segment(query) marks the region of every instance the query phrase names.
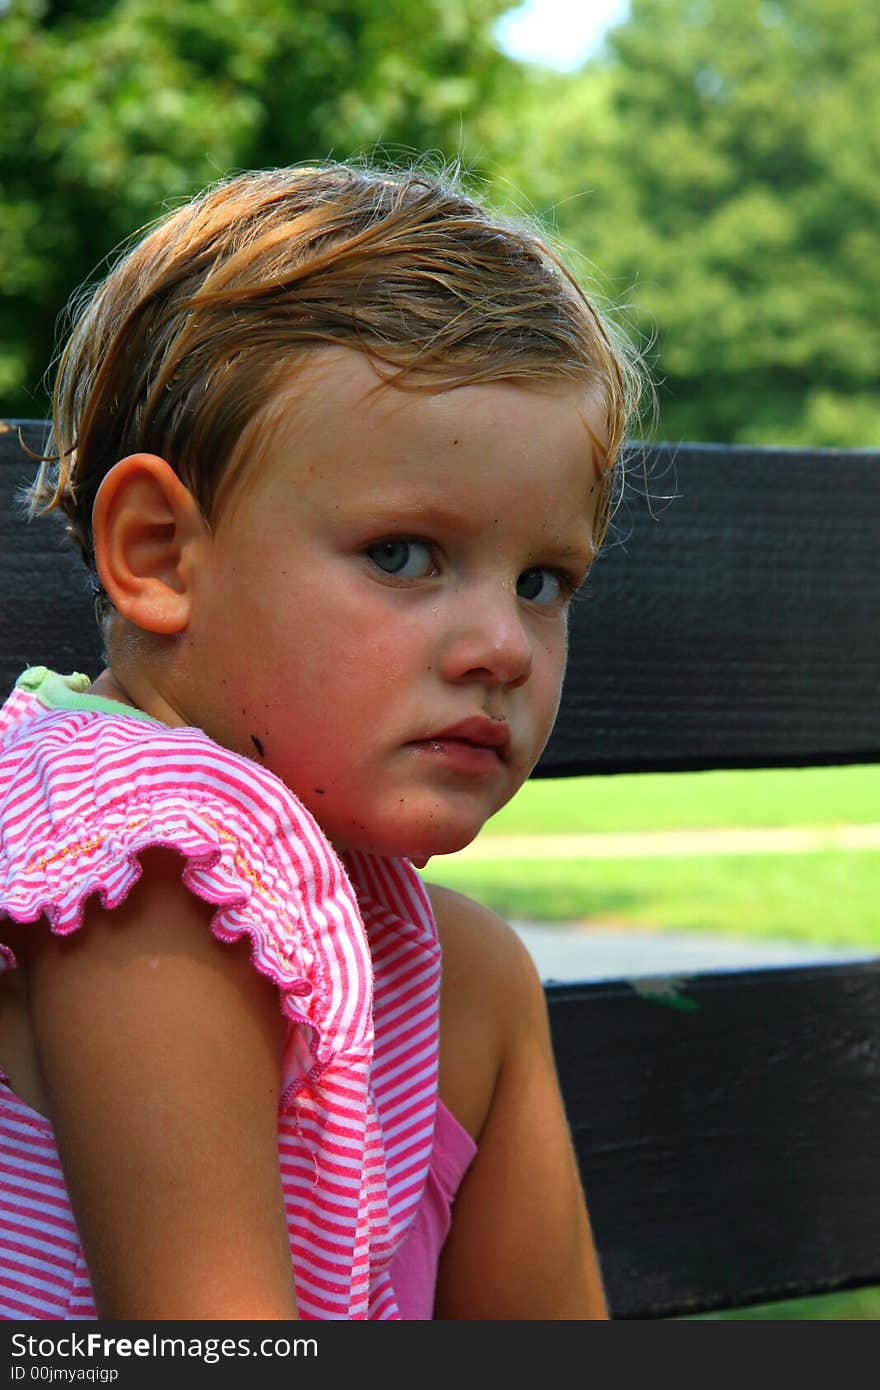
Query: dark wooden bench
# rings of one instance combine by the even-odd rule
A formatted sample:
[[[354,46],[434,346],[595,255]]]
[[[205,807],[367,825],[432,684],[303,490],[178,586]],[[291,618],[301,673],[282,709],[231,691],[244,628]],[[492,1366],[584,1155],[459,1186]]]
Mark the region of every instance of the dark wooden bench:
[[[547,985],[559,1069],[586,1186],[613,1317],[646,1319],[696,1313],[880,1283],[880,960],[853,963],[706,973],[643,989],[625,981]],[[878,762],[880,752],[880,453],[661,445],[632,463],[632,486],[573,625],[571,666],[560,718],[537,775]],[[30,473],[13,425],[0,430],[0,683],[5,691],[29,662],[93,672],[101,658],[86,587],[56,528],[45,522],[25,527],[13,513],[13,490]],[[24,429],[33,444],[43,428],[32,421]]]

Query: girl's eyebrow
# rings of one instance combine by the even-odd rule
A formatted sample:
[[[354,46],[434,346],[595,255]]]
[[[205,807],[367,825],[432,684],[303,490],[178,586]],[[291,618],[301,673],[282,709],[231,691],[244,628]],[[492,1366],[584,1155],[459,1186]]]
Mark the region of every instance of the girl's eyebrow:
[[[553,556],[562,561],[570,561],[587,569],[591,566],[596,556],[596,547],[589,538],[585,544],[574,547],[565,547],[557,548],[552,545],[548,546],[548,551],[552,551]]]
[[[485,520],[465,505],[458,509],[446,498],[416,498],[405,495],[396,497],[383,494],[381,499],[360,501],[357,510],[362,510],[379,525],[388,525],[396,529],[403,527],[415,530],[436,527],[457,531],[466,536],[476,536],[485,528]],[[548,536],[537,542],[538,548],[562,560],[568,559],[586,564],[592,563],[595,551],[590,535],[572,542],[573,527],[566,537],[561,537],[558,541]],[[575,526],[582,524],[574,519]]]
[[[448,497],[415,497],[407,495],[394,496],[384,493],[373,501],[369,498],[359,500],[358,509],[394,526],[407,525],[416,529],[420,526],[440,526],[467,534],[476,534],[483,527],[483,522],[475,517],[472,510],[464,506],[458,507],[450,503]]]
[[[384,494],[373,503],[368,498],[363,509],[376,527],[417,532],[439,528],[454,531],[468,538],[477,536],[484,527],[484,521],[467,508],[458,509],[450,505],[447,497],[416,498],[404,493],[395,497]],[[556,539],[550,535],[536,540],[535,549],[543,557],[563,563],[569,563],[586,571],[592,566],[596,553],[591,534],[579,535],[573,541],[574,527],[567,534]],[[575,519],[574,525],[580,527],[583,523]],[[360,512],[363,501],[357,506]]]

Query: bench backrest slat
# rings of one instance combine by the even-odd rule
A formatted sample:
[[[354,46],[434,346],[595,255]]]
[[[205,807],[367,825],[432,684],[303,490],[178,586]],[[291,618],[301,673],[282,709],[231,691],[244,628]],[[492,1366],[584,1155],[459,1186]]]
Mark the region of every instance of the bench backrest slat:
[[[695,445],[653,448],[646,461],[650,494],[678,493],[669,504],[638,497],[639,463],[631,465],[634,487],[617,518],[619,534],[631,538],[600,553],[586,601],[574,609],[570,666],[560,718],[541,767],[548,774],[859,762],[880,758],[880,642],[865,637],[880,632],[880,452],[801,451]]]
[[[554,1044],[613,1316],[654,1319],[880,1282],[880,960],[853,964],[697,975],[689,978],[547,986]]]

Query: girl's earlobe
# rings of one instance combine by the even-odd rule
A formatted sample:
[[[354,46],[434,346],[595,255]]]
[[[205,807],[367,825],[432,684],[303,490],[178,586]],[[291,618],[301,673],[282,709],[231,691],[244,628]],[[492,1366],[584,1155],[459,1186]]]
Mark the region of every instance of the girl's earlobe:
[[[168,635],[180,633],[188,627],[192,597],[191,578],[198,548],[207,534],[207,527],[196,499],[165,459],[144,453],[126,456],[111,468],[101,483],[92,512],[96,565],[104,590],[117,612],[143,631]]]

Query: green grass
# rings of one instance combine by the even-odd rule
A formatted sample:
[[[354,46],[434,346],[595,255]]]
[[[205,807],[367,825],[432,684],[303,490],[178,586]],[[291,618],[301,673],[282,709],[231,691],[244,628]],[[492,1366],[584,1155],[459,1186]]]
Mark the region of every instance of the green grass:
[[[781,1302],[684,1318],[677,1320],[880,1320],[880,1286],[862,1289]]]
[[[880,765],[854,767],[726,771],[682,774],[647,774],[530,781],[486,826],[481,835],[512,834],[586,833],[685,828],[821,825],[840,822],[861,823],[880,822]]]
[[[880,940],[880,854],[872,851],[822,853],[599,860],[470,861],[451,857],[433,859],[425,872],[426,879],[458,890],[492,908],[504,917],[680,931],[722,932],[741,936],[786,938],[807,943],[876,946]]]
[[[782,937],[809,943],[865,946],[870,950],[880,943],[880,854],[869,850],[779,854],[615,859],[478,861],[452,855],[431,860],[426,878],[453,887],[489,905],[505,917],[663,930],[716,932],[757,937]],[[501,834],[587,833],[728,827],[779,827],[880,822],[880,766],[713,772],[531,781],[484,829],[480,838]]]

